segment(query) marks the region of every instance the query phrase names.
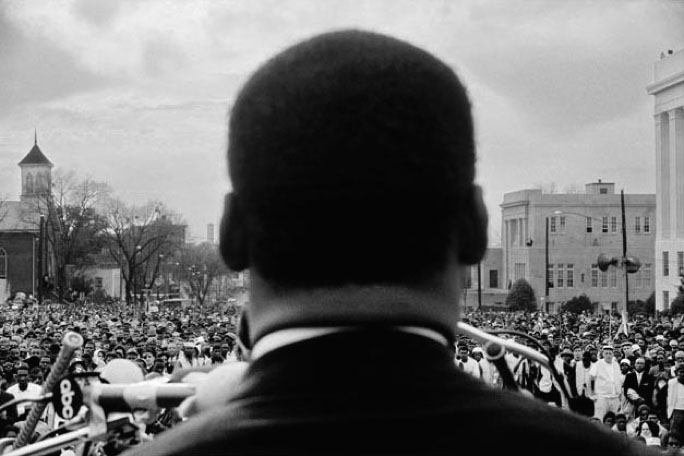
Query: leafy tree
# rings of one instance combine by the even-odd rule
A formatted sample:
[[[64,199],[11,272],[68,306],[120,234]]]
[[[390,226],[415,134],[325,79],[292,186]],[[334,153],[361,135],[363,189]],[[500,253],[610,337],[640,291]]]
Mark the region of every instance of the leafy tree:
[[[670,310],[673,315],[684,313],[684,271],[679,270],[679,277],[680,283],[677,288],[677,295],[670,305]]]
[[[590,299],[584,294],[577,297],[574,297],[563,304],[562,309],[565,312],[569,312],[575,314],[579,314],[585,311],[590,311],[593,309],[593,305]]]
[[[675,315],[684,313],[684,295],[679,294],[674,300],[673,300],[670,306],[670,310],[672,315]]]
[[[653,295],[646,301],[639,300],[633,301],[629,301],[627,308],[628,313],[630,316],[639,313],[643,313],[653,315],[655,311],[655,306],[654,299],[650,299]]]
[[[530,284],[523,278],[522,278],[515,281],[506,297],[505,305],[509,310],[514,311],[522,310],[525,311],[533,311],[537,310],[537,304],[534,291]]]

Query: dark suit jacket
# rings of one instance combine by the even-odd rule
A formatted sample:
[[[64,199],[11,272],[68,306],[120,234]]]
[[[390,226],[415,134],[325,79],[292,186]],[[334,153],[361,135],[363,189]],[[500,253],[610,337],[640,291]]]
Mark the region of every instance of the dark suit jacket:
[[[653,406],[652,399],[653,391],[655,384],[655,378],[646,371],[643,372],[641,382],[637,382],[637,377],[636,372],[633,371],[626,374],[623,386],[624,393],[626,394],[628,389],[633,389],[643,398],[648,406],[652,408]]]
[[[18,419],[17,409],[16,405],[13,405],[0,412],[0,437],[4,437],[10,428]],[[0,405],[4,404],[14,399],[13,395],[4,391],[0,391]]]
[[[203,413],[156,437],[154,441],[127,451],[126,456],[245,454],[416,454],[467,455],[464,441],[474,454],[577,455],[617,455],[652,454],[645,445],[628,439],[586,419],[517,393],[496,390],[456,368],[452,350],[424,337],[400,332],[377,330],[329,335],[279,348],[252,362],[237,396],[228,403]]]

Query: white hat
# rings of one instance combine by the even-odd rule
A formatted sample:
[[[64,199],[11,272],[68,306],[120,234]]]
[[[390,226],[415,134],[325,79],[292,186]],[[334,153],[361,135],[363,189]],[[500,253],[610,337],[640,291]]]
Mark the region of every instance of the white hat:
[[[631,366],[631,361],[627,358],[625,358],[620,361],[620,364],[626,364],[630,366]]]
[[[477,346],[472,349],[472,353],[483,353],[483,351],[481,347]]]

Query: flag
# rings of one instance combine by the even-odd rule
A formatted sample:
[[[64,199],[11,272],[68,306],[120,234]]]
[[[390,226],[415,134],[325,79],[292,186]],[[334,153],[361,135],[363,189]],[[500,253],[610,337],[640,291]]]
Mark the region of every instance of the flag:
[[[616,333],[616,336],[621,330],[626,335],[624,336],[629,336],[628,329],[627,315],[626,311],[622,311],[622,322],[620,326],[620,327]]]

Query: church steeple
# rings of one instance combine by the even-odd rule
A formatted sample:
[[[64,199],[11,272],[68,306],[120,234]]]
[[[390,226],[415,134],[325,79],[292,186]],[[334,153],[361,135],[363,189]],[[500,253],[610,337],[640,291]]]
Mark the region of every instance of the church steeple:
[[[22,179],[22,183],[21,200],[24,201],[48,193],[51,187],[51,169],[53,165],[40,149],[37,143],[37,129],[34,129],[34,145],[29,152],[18,164],[21,169]]]

